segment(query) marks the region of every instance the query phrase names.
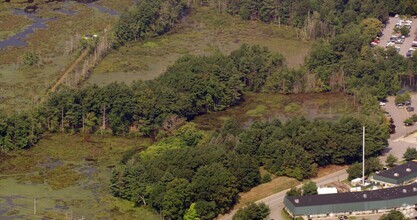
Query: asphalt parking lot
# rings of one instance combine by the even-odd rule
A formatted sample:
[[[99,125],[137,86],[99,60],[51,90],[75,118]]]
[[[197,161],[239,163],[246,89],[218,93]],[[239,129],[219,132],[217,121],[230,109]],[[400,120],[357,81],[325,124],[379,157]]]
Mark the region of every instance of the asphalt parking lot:
[[[398,108],[395,104],[395,97],[388,97],[388,100],[385,106],[381,107],[388,112],[394,121],[396,128],[396,132],[390,136],[389,141],[389,146],[384,156],[381,157],[382,162],[383,160],[384,162],[388,154],[392,154],[398,158],[401,159],[404,153],[408,147],[417,147],[417,134],[411,134],[417,130],[417,124],[410,126],[405,126],[403,121],[412,115],[417,113],[417,94],[411,94],[411,106],[415,108],[415,110],[409,113],[404,106],[404,108]]]
[[[412,47],[412,43],[415,37],[416,37],[417,25],[417,19],[410,19],[414,22],[412,22],[409,36],[405,38],[405,41],[401,44],[396,44],[396,46],[400,47],[399,55],[400,54],[406,56],[408,49]],[[378,46],[386,48],[385,47],[390,38],[393,34],[393,31],[396,24],[400,19],[401,18],[390,17],[388,22],[386,26],[382,32],[383,34],[380,38],[380,42]]]

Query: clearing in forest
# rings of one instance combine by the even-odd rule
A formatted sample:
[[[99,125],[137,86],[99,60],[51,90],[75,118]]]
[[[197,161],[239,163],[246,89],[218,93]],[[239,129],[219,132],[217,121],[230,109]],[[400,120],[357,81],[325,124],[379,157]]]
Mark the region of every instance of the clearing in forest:
[[[227,54],[234,50],[238,49],[242,44],[257,44],[268,47],[272,52],[280,52],[285,56],[287,63],[290,67],[297,67],[302,64],[310,48],[310,43],[298,39],[296,29],[291,27],[273,24],[267,24],[255,21],[246,21],[242,20],[237,16],[232,16],[226,13],[220,14],[215,10],[205,7],[199,7],[191,10],[191,14],[186,17],[171,31],[167,34],[163,36],[142,42],[131,42],[110,53],[95,69],[89,81],[90,84],[107,84],[114,81],[124,82],[129,83],[135,80],[147,80],[155,78],[161,74],[180,57],[186,54],[203,55],[211,54],[217,50]]]

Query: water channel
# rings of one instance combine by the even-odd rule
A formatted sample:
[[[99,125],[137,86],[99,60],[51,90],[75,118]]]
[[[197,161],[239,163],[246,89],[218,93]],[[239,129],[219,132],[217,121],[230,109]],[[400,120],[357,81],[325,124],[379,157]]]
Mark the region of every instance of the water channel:
[[[24,10],[18,9],[14,9],[12,14],[26,16],[32,20],[33,20],[33,24],[27,27],[20,32],[12,36],[7,39],[0,41],[0,50],[9,47],[15,47],[26,46],[27,42],[24,41],[29,34],[33,34],[37,29],[43,29],[47,28],[47,22],[56,20],[56,17],[50,18],[42,18],[36,15],[36,11],[38,7],[35,5],[26,7]],[[105,13],[114,16],[118,16],[119,12],[105,7],[96,3],[94,0],[76,0],[77,3],[83,4],[90,8],[96,9],[103,13]],[[69,10],[64,8],[60,8],[53,10],[67,15],[76,15],[77,11],[73,10]],[[73,0],[58,0],[56,1],[64,2],[71,1]],[[49,0],[45,2],[46,4],[55,1],[55,0]],[[31,0],[28,1],[29,4]]]

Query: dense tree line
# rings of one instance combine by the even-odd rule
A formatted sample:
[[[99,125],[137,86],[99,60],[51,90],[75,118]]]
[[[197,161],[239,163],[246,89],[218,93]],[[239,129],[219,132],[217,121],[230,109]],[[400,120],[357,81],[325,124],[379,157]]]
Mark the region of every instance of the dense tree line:
[[[267,122],[255,122],[251,127],[244,129],[233,119],[228,119],[220,130],[208,136],[197,130],[193,124],[187,124],[172,132],[172,135],[149,147],[144,151],[123,159],[122,163],[114,170],[111,182],[111,187],[113,195],[133,201],[138,205],[149,205],[168,219],[182,219],[189,207],[194,203],[199,219],[213,219],[217,214],[225,212],[236,203],[238,192],[246,191],[261,183],[259,166],[265,167],[270,173],[292,177],[302,180],[314,176],[317,167],[332,164],[349,164],[361,160],[362,138],[361,140],[362,125],[367,125],[367,157],[379,155],[387,145],[387,128],[377,121],[364,118],[346,117],[334,122],[319,120],[309,121],[303,118],[294,118],[284,123],[278,120]],[[314,193],[314,187],[306,187],[305,193]]]
[[[163,34],[170,30],[176,22],[177,22],[185,15],[187,8],[184,0],[139,0],[132,9],[122,14],[115,28],[116,43],[122,44],[128,41],[137,40],[142,40],[146,38]]]
[[[343,32],[343,29],[352,24],[359,24],[362,19],[369,18],[375,18],[383,22],[388,21],[388,15],[400,14],[413,15],[417,14],[417,5],[414,1],[406,0],[335,0],[312,0],[308,1],[302,0],[282,0],[278,1],[272,0],[228,0],[219,5],[219,9],[239,16],[244,19],[260,20],[264,22],[272,22],[282,24],[291,25],[301,29],[308,38],[327,37],[332,37]]]
[[[54,93],[37,109],[31,115],[17,114],[10,117],[0,116],[0,146],[5,150],[9,150],[29,147],[35,143],[43,131],[56,132],[73,132],[96,133],[110,132],[115,135],[125,135],[129,133],[137,133],[147,136],[155,136],[160,127],[174,127],[177,119],[191,119],[195,116],[204,113],[223,110],[238,103],[242,100],[243,91],[261,91],[269,75],[285,67],[283,55],[277,54],[272,54],[264,47],[243,45],[240,49],[233,52],[228,56],[218,53],[204,57],[187,55],[181,58],[162,75],[155,80],[134,82],[129,86],[123,83],[112,83],[104,87],[88,86],[78,89],[64,88]]]

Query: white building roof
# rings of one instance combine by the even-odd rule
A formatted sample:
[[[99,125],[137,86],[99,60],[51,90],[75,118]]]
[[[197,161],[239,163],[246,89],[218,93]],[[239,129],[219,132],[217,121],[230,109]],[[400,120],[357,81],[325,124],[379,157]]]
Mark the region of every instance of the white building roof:
[[[319,195],[324,194],[331,194],[338,193],[337,190],[337,188],[335,187],[325,187],[321,188],[318,188],[317,191]]]

